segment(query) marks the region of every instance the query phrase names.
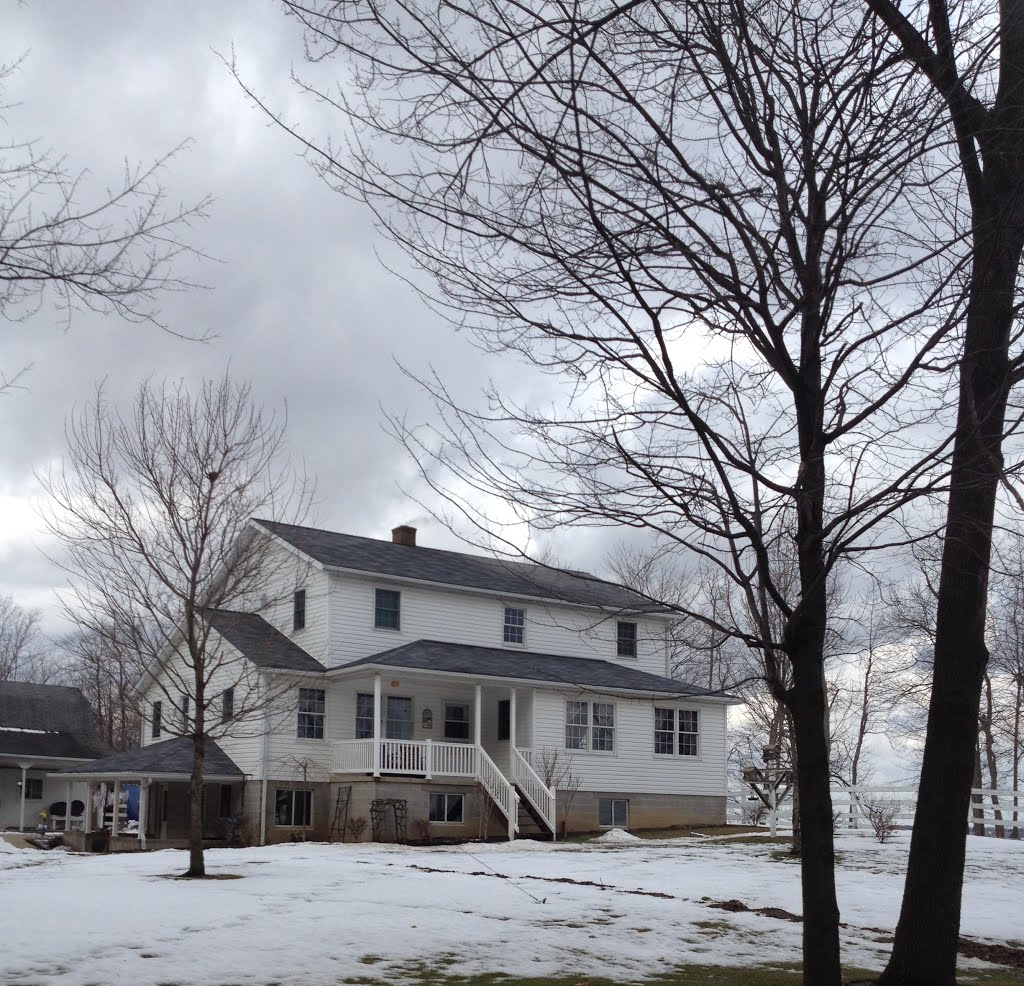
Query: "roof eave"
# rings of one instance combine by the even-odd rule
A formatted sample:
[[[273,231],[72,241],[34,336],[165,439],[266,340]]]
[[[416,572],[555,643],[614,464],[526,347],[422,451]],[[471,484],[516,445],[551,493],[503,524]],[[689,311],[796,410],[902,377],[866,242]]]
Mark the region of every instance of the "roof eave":
[[[494,674],[446,671],[379,663],[362,663],[341,666],[327,670],[328,677],[335,679],[349,677],[357,677],[359,672],[380,673],[408,672],[432,677],[437,676],[473,681],[484,677],[493,682],[517,686],[537,687],[562,690],[568,688],[580,691],[618,694],[636,697],[696,700],[720,703],[727,700],[731,704],[736,701],[730,697],[711,694],[696,694],[682,691],[678,692],[584,684],[548,679],[536,679]]]
[[[677,614],[661,611],[646,611],[633,607],[605,606],[592,603],[579,602],[557,596],[542,596],[512,591],[488,589],[462,583],[421,579],[364,569],[360,569],[323,563],[322,568],[327,572],[351,575],[363,578],[383,579],[404,584],[450,589],[455,588],[466,592],[497,598],[510,598],[535,602],[546,605],[556,604],[567,605],[612,615],[621,614],[658,618],[669,621],[678,619]]]

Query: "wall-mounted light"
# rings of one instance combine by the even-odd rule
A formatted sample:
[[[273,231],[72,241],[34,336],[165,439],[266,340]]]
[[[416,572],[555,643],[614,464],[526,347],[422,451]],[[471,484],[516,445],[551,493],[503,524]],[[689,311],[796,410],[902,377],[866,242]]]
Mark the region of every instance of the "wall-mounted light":
[[[399,687],[400,683],[400,681],[396,679],[394,679],[390,681],[390,687],[395,688]]]
[[[428,730],[432,729],[433,723],[432,709],[426,708],[422,710],[421,719],[421,724],[423,729]]]

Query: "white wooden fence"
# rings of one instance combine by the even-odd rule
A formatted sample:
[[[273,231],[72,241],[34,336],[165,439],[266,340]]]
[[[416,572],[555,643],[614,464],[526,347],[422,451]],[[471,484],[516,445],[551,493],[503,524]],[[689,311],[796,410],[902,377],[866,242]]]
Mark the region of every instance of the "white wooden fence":
[[[870,812],[891,807],[891,820],[898,828],[909,828],[913,824],[917,801],[917,789],[912,786],[839,786],[831,790],[832,804],[838,828],[871,829]],[[972,789],[972,806],[965,823],[969,830],[981,834],[1024,839],[1024,791],[978,789]],[[756,797],[747,785],[730,790],[729,805],[729,821],[749,825],[756,814],[760,815],[759,821],[767,825],[770,820],[761,800]],[[775,810],[779,826],[792,826],[792,803],[789,797]]]

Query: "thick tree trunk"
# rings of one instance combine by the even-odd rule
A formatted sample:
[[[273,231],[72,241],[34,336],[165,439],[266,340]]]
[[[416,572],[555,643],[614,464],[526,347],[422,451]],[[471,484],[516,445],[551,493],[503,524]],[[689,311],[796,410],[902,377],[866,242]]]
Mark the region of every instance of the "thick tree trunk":
[[[890,962],[880,981],[888,986],[954,986],[970,796],[974,774],[980,697],[988,653],[984,638],[994,509],[1002,467],[1001,445],[1009,380],[1008,347],[1020,247],[1017,229],[1010,236],[1002,222],[1004,209],[1019,208],[1019,196],[1007,194],[1017,183],[1003,175],[1005,196],[993,196],[988,221],[975,202],[976,250],[961,372],[958,415],[938,599],[933,682],[916,815],[903,902]]]
[[[190,780],[189,845],[189,868],[186,875],[190,877],[205,877],[205,862],[203,848],[203,774],[205,754],[205,736],[198,728],[193,737],[194,762]]]
[[[809,986],[840,986],[839,912],[836,897],[834,869],[834,840],[828,751],[827,708],[823,667],[816,672],[796,673],[790,700],[799,753],[797,760],[797,787],[799,791],[800,852],[803,907],[803,982]]]

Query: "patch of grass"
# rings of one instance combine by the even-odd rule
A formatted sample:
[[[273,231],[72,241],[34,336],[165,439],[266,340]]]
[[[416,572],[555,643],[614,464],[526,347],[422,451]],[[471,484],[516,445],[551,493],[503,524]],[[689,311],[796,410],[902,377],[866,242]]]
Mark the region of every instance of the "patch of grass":
[[[358,960],[361,964],[368,965],[373,965],[384,961],[384,957],[374,954],[367,954],[360,957]]]
[[[430,963],[420,962],[389,970],[387,979],[354,977],[338,980],[353,986],[381,986],[401,982],[418,984],[422,986],[630,986],[626,982],[607,978],[576,975],[557,977],[513,977],[498,972],[469,976],[451,975],[446,963],[439,968]],[[800,986],[800,966],[796,963],[778,963],[768,967],[752,968],[693,965],[680,966],[654,977],[631,979],[629,984],[641,983],[645,986]],[[1020,974],[1009,970],[960,970],[957,981],[966,986],[1020,986]],[[844,972],[844,983],[872,983],[877,979],[878,973],[852,968]]]

